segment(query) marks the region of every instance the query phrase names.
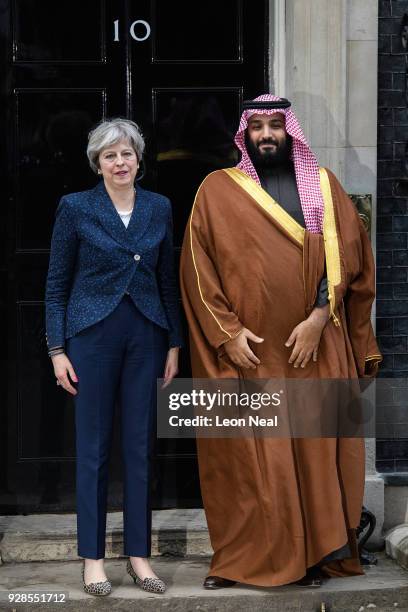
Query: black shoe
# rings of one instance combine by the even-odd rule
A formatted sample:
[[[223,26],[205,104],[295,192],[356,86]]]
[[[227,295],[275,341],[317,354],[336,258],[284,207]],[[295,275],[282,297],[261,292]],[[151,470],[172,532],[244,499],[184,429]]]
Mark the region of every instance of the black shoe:
[[[324,576],[318,567],[312,567],[307,569],[306,575],[301,579],[294,583],[298,585],[307,587],[318,588],[322,586],[323,578]]]
[[[295,582],[296,585],[306,587],[319,588],[322,586],[322,582],[321,578],[314,578],[306,576],[305,577]]]
[[[203,584],[204,588],[213,590],[223,588],[231,587],[236,584],[236,581],[231,580],[216,576],[208,576],[205,580]]]

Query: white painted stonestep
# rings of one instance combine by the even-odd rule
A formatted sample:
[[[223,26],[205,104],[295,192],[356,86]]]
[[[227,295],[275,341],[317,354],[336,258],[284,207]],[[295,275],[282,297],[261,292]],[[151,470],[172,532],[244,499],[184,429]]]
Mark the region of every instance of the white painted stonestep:
[[[0,516],[0,559],[4,562],[58,561],[77,560],[76,514],[36,514],[25,516]],[[170,555],[182,557],[195,556],[208,556],[212,554],[204,512],[202,509],[171,509],[152,512],[152,556]],[[123,547],[122,512],[108,513],[107,521],[106,558],[114,558],[122,555]]]

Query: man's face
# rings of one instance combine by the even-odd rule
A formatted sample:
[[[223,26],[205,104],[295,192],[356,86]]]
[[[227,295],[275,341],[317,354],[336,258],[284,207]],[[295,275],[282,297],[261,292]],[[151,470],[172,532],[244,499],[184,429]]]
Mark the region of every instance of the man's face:
[[[285,116],[281,113],[275,113],[271,115],[265,114],[254,114],[248,119],[247,138],[248,151],[252,160],[256,164],[264,166],[273,165],[289,158],[291,144],[285,128]]]

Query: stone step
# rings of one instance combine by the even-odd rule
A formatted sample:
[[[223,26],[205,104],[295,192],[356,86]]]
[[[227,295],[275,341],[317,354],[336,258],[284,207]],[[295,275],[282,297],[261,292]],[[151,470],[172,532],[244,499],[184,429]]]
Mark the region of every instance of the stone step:
[[[0,516],[0,559],[4,562],[59,561],[77,560],[76,525],[76,514],[40,514],[24,516]],[[200,509],[170,509],[166,510],[153,511],[152,524],[152,556],[169,555],[182,557],[195,556],[207,556],[212,554],[204,511]],[[123,547],[122,512],[108,513],[106,536],[106,558],[114,558],[122,555]]]
[[[380,554],[378,565],[367,568],[365,576],[330,579],[318,590],[293,585],[271,588],[250,587],[242,585],[216,591],[207,591],[201,587],[208,568],[208,560],[202,557],[185,559],[153,558],[152,564],[157,574],[166,581],[168,588],[164,595],[147,594],[134,585],[131,579],[126,573],[124,559],[115,559],[106,561],[106,570],[113,587],[111,595],[105,598],[96,598],[83,593],[81,579],[81,562],[50,562],[10,563],[4,564],[0,572],[0,609],[9,610],[18,609],[49,612],[53,610],[95,610],[99,611],[108,610],[155,612],[195,612],[199,611],[216,612],[321,612],[323,602],[328,612],[406,612],[408,608],[408,592],[407,573],[391,560]],[[67,600],[65,604],[28,604],[8,603],[10,591],[14,593],[66,593]]]
[[[397,526],[390,530],[385,536],[386,552],[388,556],[396,560],[404,569],[408,570],[408,523],[404,523]]]

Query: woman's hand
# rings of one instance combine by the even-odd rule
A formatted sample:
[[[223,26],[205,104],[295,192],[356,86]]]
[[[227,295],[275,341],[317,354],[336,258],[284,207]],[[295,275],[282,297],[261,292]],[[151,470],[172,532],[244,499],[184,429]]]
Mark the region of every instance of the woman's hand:
[[[288,362],[293,364],[295,368],[301,367],[302,368],[306,367],[311,357],[313,357],[313,362],[317,362],[317,356],[321,335],[326,324],[329,319],[329,305],[322,307],[316,307],[305,321],[302,322],[295,327],[285,344],[286,348],[295,344]]]
[[[73,395],[77,395],[77,390],[72,386],[68,377],[68,373],[73,382],[78,382],[78,380],[72,365],[66,354],[62,353],[54,356],[51,358],[53,363],[55,376],[61,387]]]
[[[175,347],[169,349],[167,356],[165,368],[164,375],[163,374],[164,381],[162,385],[162,390],[169,385],[178,372],[179,347]]]

